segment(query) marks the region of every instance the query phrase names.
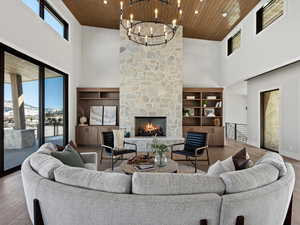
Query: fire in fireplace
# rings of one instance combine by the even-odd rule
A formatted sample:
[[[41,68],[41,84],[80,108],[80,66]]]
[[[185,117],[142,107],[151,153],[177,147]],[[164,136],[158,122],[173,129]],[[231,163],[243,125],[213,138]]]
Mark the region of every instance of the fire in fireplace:
[[[166,136],[166,117],[135,117],[135,135],[138,136]]]

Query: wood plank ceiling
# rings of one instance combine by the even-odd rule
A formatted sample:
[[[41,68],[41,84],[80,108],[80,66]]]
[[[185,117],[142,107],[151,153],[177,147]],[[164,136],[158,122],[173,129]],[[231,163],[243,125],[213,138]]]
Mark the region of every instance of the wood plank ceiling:
[[[184,29],[184,37],[222,41],[226,35],[253,9],[260,0],[181,0],[181,6],[183,11],[182,22]],[[63,1],[82,25],[107,28],[119,29],[120,7],[120,0],[107,0],[107,4],[104,4],[104,0],[63,0]],[[150,15],[154,15],[154,9],[158,7],[159,13],[159,17],[165,21],[170,21],[175,18],[173,12],[175,11],[177,4],[177,0],[170,0],[171,6],[166,6],[160,3],[156,0],[151,0],[149,4],[147,1],[140,3],[135,7],[130,8],[128,11],[134,14],[136,19],[140,18],[142,20]],[[129,0],[124,0],[124,6],[128,5]],[[222,16],[225,12],[227,16]],[[196,9],[199,13],[195,13]]]

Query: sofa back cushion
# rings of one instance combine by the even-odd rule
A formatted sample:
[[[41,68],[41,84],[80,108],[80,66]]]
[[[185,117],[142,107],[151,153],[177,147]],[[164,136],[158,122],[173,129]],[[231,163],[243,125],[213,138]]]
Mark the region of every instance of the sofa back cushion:
[[[134,173],[132,179],[132,191],[134,194],[153,195],[172,195],[191,194],[212,193],[223,194],[225,190],[225,186],[222,180],[218,177],[213,177],[204,175],[196,174],[183,174],[161,173]]]
[[[52,143],[46,143],[44,144],[39,148],[37,152],[40,153],[46,154],[50,155],[52,152],[57,151],[57,149],[56,145],[55,145]]]
[[[278,153],[268,152],[262,158],[256,162],[256,165],[262,164],[264,163],[272,165],[275,167],[279,170],[280,177],[285,176],[287,172],[287,168],[283,159]]]
[[[54,173],[55,181],[65,184],[90,189],[108,192],[117,193],[131,193],[131,176],[123,174],[118,173],[114,173],[95,171],[82,168],[71,167],[66,165],[63,165],[55,170]]]
[[[43,177],[50,179],[54,179],[54,170],[59,167],[63,165],[63,163],[50,155],[38,152],[33,154],[32,155],[30,158],[30,164],[33,169],[40,175]]]
[[[255,189],[266,185],[272,183],[278,179],[279,175],[279,170],[273,166],[268,164],[260,164],[248,169],[243,170],[224,173],[220,175],[224,182],[226,187],[226,193],[234,193],[243,192]]]

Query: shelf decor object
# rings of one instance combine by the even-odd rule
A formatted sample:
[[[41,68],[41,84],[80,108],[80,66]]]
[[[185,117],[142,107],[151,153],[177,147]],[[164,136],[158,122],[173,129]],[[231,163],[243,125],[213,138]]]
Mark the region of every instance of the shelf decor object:
[[[117,120],[117,107],[115,106],[104,106],[103,121],[103,125],[105,126],[107,125],[116,126]]]
[[[148,46],[154,46],[167,44],[169,42],[173,39],[175,35],[182,18],[181,0],[132,0],[128,1],[120,1],[120,24],[126,31],[129,40],[141,45]],[[163,9],[160,11],[155,7],[153,9],[153,13],[150,15],[146,13],[146,10],[152,6],[158,6]],[[174,15],[170,22],[165,15]],[[125,6],[125,2],[129,4]]]
[[[90,125],[103,125],[103,106],[91,106],[90,111]]]

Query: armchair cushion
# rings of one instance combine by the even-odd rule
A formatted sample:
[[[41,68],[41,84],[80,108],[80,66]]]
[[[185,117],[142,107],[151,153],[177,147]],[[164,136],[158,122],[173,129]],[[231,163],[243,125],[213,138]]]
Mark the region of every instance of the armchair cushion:
[[[287,168],[283,159],[278,153],[268,152],[262,158],[256,162],[256,165],[262,164],[263,163],[270,164],[272,165],[278,169],[280,173],[280,177],[285,176],[287,172]]]
[[[202,147],[208,146],[207,145],[207,138],[208,134],[207,133],[189,132],[188,132],[186,140],[184,147],[184,151],[194,152],[197,148]]]

